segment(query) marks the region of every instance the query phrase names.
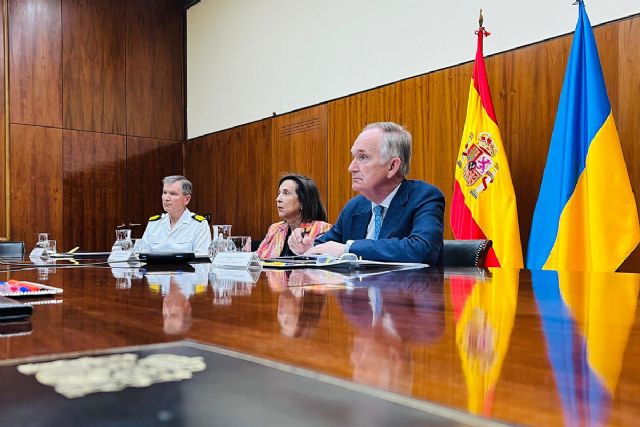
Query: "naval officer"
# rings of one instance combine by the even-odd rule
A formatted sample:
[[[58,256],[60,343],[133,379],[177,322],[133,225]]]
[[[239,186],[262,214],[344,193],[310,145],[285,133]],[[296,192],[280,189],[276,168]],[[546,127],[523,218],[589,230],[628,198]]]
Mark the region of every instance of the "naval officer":
[[[207,255],[211,237],[208,221],[202,216],[191,212],[186,208],[191,199],[192,189],[192,183],[183,176],[176,175],[164,177],[163,182],[162,203],[165,214],[151,216],[143,236],[136,244],[136,251],[141,252],[192,252],[198,255]]]

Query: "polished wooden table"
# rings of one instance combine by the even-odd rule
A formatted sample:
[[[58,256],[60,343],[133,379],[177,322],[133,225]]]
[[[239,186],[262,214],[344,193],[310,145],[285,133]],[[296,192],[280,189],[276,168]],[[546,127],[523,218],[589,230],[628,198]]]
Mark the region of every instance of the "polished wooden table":
[[[25,336],[0,336],[0,360],[174,341],[186,338],[307,369],[509,423],[529,425],[634,425],[640,417],[640,320],[637,309],[639,274],[591,274],[494,270],[413,270],[350,278],[321,270],[263,271],[258,275],[208,272],[210,265],[199,265],[195,272],[174,274],[160,273],[143,277],[135,270],[95,267],[53,267],[0,273],[0,279],[14,278],[40,282],[65,289],[60,303],[37,305],[32,320],[32,332]]]

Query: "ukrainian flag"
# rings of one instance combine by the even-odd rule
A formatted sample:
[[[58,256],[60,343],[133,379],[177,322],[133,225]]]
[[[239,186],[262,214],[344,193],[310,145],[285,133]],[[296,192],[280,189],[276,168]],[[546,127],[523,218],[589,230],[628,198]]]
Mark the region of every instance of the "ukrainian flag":
[[[544,174],[533,218],[527,256],[527,268],[586,271],[615,271],[640,242],[640,228],[637,209],[606,90],[594,36],[583,3],[579,0],[579,16],[561,94]]]

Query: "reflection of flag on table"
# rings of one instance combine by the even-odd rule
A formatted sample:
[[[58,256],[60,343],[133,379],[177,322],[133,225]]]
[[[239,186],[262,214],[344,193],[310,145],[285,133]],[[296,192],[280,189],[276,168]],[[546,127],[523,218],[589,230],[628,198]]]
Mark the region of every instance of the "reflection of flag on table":
[[[532,271],[534,292],[540,314],[547,347],[548,357],[552,366],[567,425],[605,425],[608,421],[609,412],[622,366],[623,357],[635,315],[640,280],[636,275],[584,272],[573,273],[549,271]]]
[[[452,302],[456,321],[456,340],[466,381],[468,394],[468,408],[470,412],[487,416],[491,414],[494,392],[501,372],[503,361],[507,351],[514,322],[517,303],[519,271],[510,269],[492,269],[492,278],[490,283],[471,278],[459,277],[451,277],[450,281]]]
[[[528,249],[527,267],[531,269],[547,269],[589,271],[615,271],[640,241],[640,227],[637,210],[605,86],[602,70],[593,33],[583,5],[580,0],[579,15],[558,108],[543,178],[533,218]]]
[[[466,120],[459,152],[456,163],[454,188],[450,219],[451,228],[456,239],[489,239],[493,241],[493,248],[489,251],[486,262],[486,266],[500,266],[523,267],[523,262],[515,196],[508,163],[493,106],[485,68],[483,53],[483,37],[489,34],[481,27],[477,32],[478,36],[476,58],[469,93]]]

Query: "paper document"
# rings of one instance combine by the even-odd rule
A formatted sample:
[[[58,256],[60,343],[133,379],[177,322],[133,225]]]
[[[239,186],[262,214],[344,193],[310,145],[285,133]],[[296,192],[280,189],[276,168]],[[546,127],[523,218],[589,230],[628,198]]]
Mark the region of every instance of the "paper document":
[[[358,258],[356,254],[347,253],[339,257],[334,257],[330,255],[316,255],[312,256],[308,255],[289,257],[282,257],[266,259],[262,261],[263,267],[268,268],[279,268],[283,269],[300,268],[314,268],[348,270],[389,270],[401,268],[421,268],[428,267],[428,264],[416,263],[389,262],[366,260]]]

